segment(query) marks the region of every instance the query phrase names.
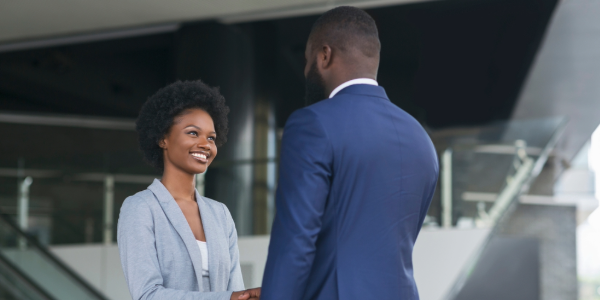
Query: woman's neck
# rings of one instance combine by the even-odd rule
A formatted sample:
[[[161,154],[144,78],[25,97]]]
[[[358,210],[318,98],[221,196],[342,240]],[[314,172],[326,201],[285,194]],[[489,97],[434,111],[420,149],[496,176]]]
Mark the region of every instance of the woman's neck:
[[[166,187],[175,200],[180,201],[195,201],[195,186],[194,182],[195,176],[194,174],[190,174],[176,168],[166,166],[161,180],[162,184]]]

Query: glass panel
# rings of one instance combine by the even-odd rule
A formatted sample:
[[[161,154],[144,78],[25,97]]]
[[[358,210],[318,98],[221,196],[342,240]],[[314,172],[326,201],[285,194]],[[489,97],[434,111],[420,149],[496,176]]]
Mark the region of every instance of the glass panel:
[[[440,175],[440,208],[439,216],[444,227],[492,227],[514,199],[521,191],[540,171],[547,158],[559,132],[564,128],[566,121],[562,118],[552,118],[548,119],[528,120],[506,122],[484,127],[448,131],[434,134],[433,138],[440,155],[441,170]]]
[[[0,299],[7,300],[48,300],[53,298],[49,295],[22,273],[5,257],[0,252]]]
[[[0,254],[10,263],[55,299],[105,299],[99,293],[94,290],[86,283],[40,246],[34,239],[27,236],[19,230],[13,222],[4,215],[0,215]]]

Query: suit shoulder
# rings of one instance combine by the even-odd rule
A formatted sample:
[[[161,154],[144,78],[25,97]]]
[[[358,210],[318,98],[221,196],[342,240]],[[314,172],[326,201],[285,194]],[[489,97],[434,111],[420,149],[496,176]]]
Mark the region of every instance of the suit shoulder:
[[[152,220],[155,213],[153,211],[151,197],[154,197],[152,192],[148,190],[144,190],[126,198],[121,207],[119,216],[118,225],[119,231],[124,229],[123,224],[145,224],[149,225],[152,224]]]
[[[152,214],[152,211],[161,210],[160,206],[153,192],[148,189],[146,189],[128,197],[124,201],[121,207],[120,212],[120,216],[126,216],[129,214],[137,214],[137,215],[146,213],[148,214]]]
[[[304,108],[305,109],[313,112],[317,114],[327,111],[334,107],[348,105],[348,98],[351,98],[351,95],[344,94],[340,94],[331,98],[323,100]]]
[[[319,119],[319,111],[316,111],[312,105],[308,107],[302,108],[297,110],[292,113],[286,122],[286,128],[289,128],[291,126],[302,126],[308,123],[313,123]]]
[[[123,201],[122,209],[127,208],[137,208],[141,206],[148,206],[148,200],[153,198],[154,194],[149,190],[144,190],[137,193],[126,198],[124,202]]]

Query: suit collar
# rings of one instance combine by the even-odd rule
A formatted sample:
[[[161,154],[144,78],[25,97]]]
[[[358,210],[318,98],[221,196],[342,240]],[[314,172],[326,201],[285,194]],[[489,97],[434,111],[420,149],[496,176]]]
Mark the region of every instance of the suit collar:
[[[349,86],[359,84],[364,84],[378,86],[378,82],[376,80],[369,78],[357,78],[345,82],[340,85],[333,90],[330,94],[329,98],[331,98],[335,96],[339,91]]]
[[[195,238],[183,213],[173,197],[163,184],[157,179],[147,188],[154,193],[167,217],[183,241],[190,256],[200,290],[202,290],[202,272],[201,253]],[[204,202],[204,200],[198,202],[206,237],[207,237],[207,247],[209,247],[209,253],[211,251],[208,230],[206,225],[210,228],[214,226],[206,224],[205,223],[205,214],[202,213],[205,207],[200,204]],[[201,199],[196,190],[196,199]],[[212,272],[210,263],[209,260],[209,272]],[[212,279],[210,284],[213,284]]]
[[[346,87],[337,93],[333,98],[335,98],[341,95],[349,94],[376,97],[385,99],[389,101],[389,99],[383,87],[365,84],[357,84]]]

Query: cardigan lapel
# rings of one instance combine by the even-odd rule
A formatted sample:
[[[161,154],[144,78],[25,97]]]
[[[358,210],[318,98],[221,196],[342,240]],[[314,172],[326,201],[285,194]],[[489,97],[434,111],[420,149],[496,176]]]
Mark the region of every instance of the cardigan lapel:
[[[221,237],[224,232],[220,227],[214,215],[215,212],[211,210],[205,199],[196,191],[196,197],[201,217],[205,235],[207,241],[208,255],[209,279],[212,290],[224,290],[228,287],[224,287],[220,286],[221,280],[217,280],[223,275],[228,278],[227,274],[220,274],[219,261],[219,257],[223,254],[219,252],[230,248],[223,245],[221,245],[223,241]],[[229,254],[227,254],[227,258],[229,258]]]
[[[154,193],[167,217],[180,236],[184,243],[190,256],[200,291],[203,291],[202,278],[202,272],[201,253],[197,243],[189,225],[179,206],[178,205],[175,200],[163,184],[157,179],[147,188]]]

